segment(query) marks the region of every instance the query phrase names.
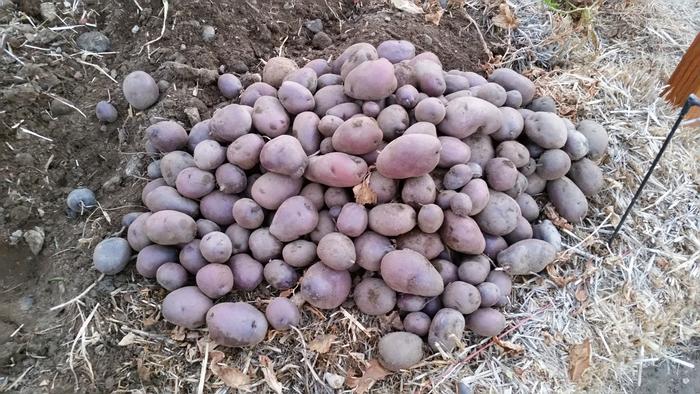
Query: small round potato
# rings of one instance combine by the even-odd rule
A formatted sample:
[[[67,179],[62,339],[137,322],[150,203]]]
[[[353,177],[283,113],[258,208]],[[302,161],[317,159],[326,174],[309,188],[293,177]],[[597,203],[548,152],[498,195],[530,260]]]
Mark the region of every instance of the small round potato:
[[[369,228],[378,233],[385,236],[392,237],[406,233],[416,226],[416,212],[412,207],[406,204],[396,203],[379,204],[370,210],[368,216]]]
[[[175,184],[178,193],[185,197],[192,199],[197,199],[206,195],[212,191],[216,185],[215,182],[214,177],[210,172],[204,171],[196,167],[189,167],[182,170],[176,178]]]
[[[255,259],[259,261],[265,262],[278,257],[281,255],[282,247],[282,243],[275,237],[271,234],[268,228],[259,228],[251,233],[248,242],[250,251]]]
[[[356,256],[356,264],[369,271],[379,271],[382,258],[389,252],[394,250],[394,247],[390,239],[372,231],[366,231],[354,240]]]
[[[264,82],[255,82],[245,88],[245,89],[240,96],[239,100],[240,104],[246,106],[253,107],[255,103],[260,97],[265,96],[272,96],[276,97],[277,93],[277,89],[270,85]]]
[[[382,365],[391,371],[397,371],[403,369],[408,369],[417,364],[423,359],[423,353],[422,349],[423,343],[422,339],[418,335],[408,332],[392,332],[381,338],[378,345],[379,359]]]
[[[385,283],[382,279],[376,278],[365,278],[355,286],[353,297],[356,305],[361,312],[371,315],[383,315],[388,313],[393,309],[396,304],[396,293],[389,287]]]
[[[232,210],[233,206],[238,199],[236,195],[227,194],[217,190],[216,190],[201,198],[199,207],[202,217],[212,221],[221,226],[226,226],[232,224],[234,221]]]
[[[419,311],[409,313],[404,317],[403,322],[404,329],[408,332],[410,332],[422,337],[428,334],[431,322],[431,318],[426,314]]]
[[[451,352],[463,335],[465,324],[464,316],[457,310],[449,308],[445,308],[437,311],[432,319],[428,334],[428,344],[432,349],[436,351],[440,349],[447,352]]]
[[[607,149],[608,143],[608,136],[606,131],[601,125],[594,121],[590,120],[583,120],[578,124],[577,129],[580,133],[584,135],[588,141],[589,150],[588,157],[593,160],[598,160],[603,157]]]
[[[468,328],[477,335],[488,337],[496,336],[502,332],[506,324],[505,318],[501,312],[491,308],[481,308],[469,315],[466,323]]]
[[[405,180],[401,192],[401,198],[404,203],[417,207],[426,204],[431,204],[435,202],[437,191],[435,183],[433,179],[429,174],[426,174],[421,176],[409,178]]]
[[[469,254],[479,254],[483,252],[485,247],[485,241],[477,223],[470,217],[459,216],[450,210],[445,211],[444,223],[441,230],[441,236],[447,247],[458,252]]]
[[[232,256],[228,263],[234,278],[234,288],[239,290],[250,291],[256,289],[263,279],[263,265],[258,261],[246,254],[241,254],[243,253]]]
[[[456,165],[467,163],[471,156],[471,149],[466,143],[454,137],[446,136],[437,137],[441,143],[440,159],[438,165],[440,168],[450,168]]]
[[[508,247],[508,244],[504,238],[500,236],[495,236],[488,234],[484,234],[485,240],[485,245],[484,254],[490,258],[491,260],[495,260],[498,253]]]
[[[211,339],[220,345],[230,347],[243,347],[256,345],[264,340],[268,329],[268,324],[264,314],[259,311],[254,307],[244,302],[235,302],[237,303],[224,302],[211,307],[206,315],[206,321]]]
[[[477,285],[485,281],[491,270],[491,265],[487,257],[483,255],[474,255],[472,256],[467,256],[460,264],[458,270],[458,275],[460,280],[473,285]]]
[[[305,272],[301,280],[301,294],[304,300],[314,306],[321,309],[333,309],[341,305],[347,298],[350,293],[351,285],[351,278],[348,270],[335,270],[328,267],[321,262],[317,262],[308,268]]]
[[[196,280],[197,286],[204,294],[213,299],[216,299],[225,295],[232,290],[234,283],[234,278],[231,270],[229,266],[224,264],[207,264],[207,265],[198,270],[196,276]]]
[[[381,204],[391,202],[397,194],[398,185],[398,181],[386,177],[375,171],[371,171],[369,178],[369,188],[373,191],[377,198],[377,203]]]
[[[382,131],[385,140],[390,141],[398,137],[403,134],[405,130],[409,127],[410,123],[409,115],[405,108],[396,104],[389,105],[381,111],[377,117],[377,122],[379,127]]]
[[[427,302],[426,298],[419,296],[410,294],[406,294],[400,293],[397,298],[397,306],[400,311],[413,312],[417,312],[423,309]]]
[[[232,253],[232,243],[228,236],[222,232],[217,231],[211,232],[204,236],[201,241],[199,246],[203,257],[208,261],[212,263],[223,263],[229,260]]]
[[[298,69],[297,64],[291,59],[283,57],[273,57],[268,60],[263,69],[262,76],[263,81],[278,89],[282,84],[286,76],[292,72]]]
[[[363,155],[372,151],[376,150],[382,140],[383,134],[377,122],[372,118],[362,115],[347,120],[336,129],[332,137],[333,148],[337,151],[355,155]]]
[[[278,259],[272,259],[264,267],[263,274],[267,283],[277,290],[286,290],[294,287],[297,283],[299,277],[297,273],[294,269],[283,261]]]
[[[458,310],[461,313],[466,315],[471,313],[478,309],[481,303],[481,300],[479,290],[474,286],[468,283],[460,281],[456,281],[447,285],[442,295],[442,301],[444,306]]]
[[[262,137],[256,134],[245,134],[231,143],[227,149],[226,155],[229,162],[245,170],[249,170],[253,168],[258,164],[260,152],[265,144],[265,142]]]
[[[543,152],[537,160],[537,165],[536,172],[541,178],[549,181],[560,178],[568,172],[571,166],[571,160],[567,153],[559,149],[551,149]]]
[[[367,228],[368,224],[368,213],[365,207],[359,204],[352,202],[347,202],[343,207],[336,221],[336,226],[340,232],[350,237],[357,237],[363,234]]]
[[[437,233],[424,233],[417,229],[413,229],[413,230],[398,237],[396,241],[398,249],[408,249],[416,251],[428,259],[433,259],[440,255],[445,249],[440,237]]]
[[[446,115],[446,110],[445,106],[438,98],[430,97],[418,102],[415,107],[414,113],[416,120],[421,122],[425,121],[437,125],[442,122]]]
[[[301,196],[294,196],[284,201],[279,207],[275,213],[269,228],[272,235],[283,242],[289,242],[312,232],[318,224],[318,213],[312,202],[305,197]]]
[[[326,235],[320,240],[316,251],[319,258],[324,264],[333,269],[338,270],[344,270],[349,268],[356,262],[356,256],[355,247],[352,240],[344,234],[333,232]]]
[[[276,330],[287,330],[292,326],[299,326],[301,319],[301,315],[297,306],[287,298],[281,297],[277,297],[272,299],[265,309],[265,315],[270,325]]]
[[[584,158],[573,163],[568,174],[570,178],[586,196],[592,196],[598,193],[602,188],[604,183],[603,174],[600,168],[592,161],[586,158]]]
[[[501,157],[497,157],[487,161],[484,167],[484,174],[487,182],[491,189],[498,191],[505,191],[513,187],[517,180],[518,171],[514,163],[509,159]]]
[[[296,240],[284,245],[282,252],[282,256],[285,262],[292,267],[303,268],[312,264],[316,259],[316,245],[312,242],[304,240]]]
[[[495,191],[491,191],[489,201],[485,208],[474,218],[483,232],[494,235],[504,235],[509,233],[514,230],[517,225],[517,218],[521,215],[520,208],[514,199],[504,193]]]
[[[490,307],[495,305],[501,300],[502,296],[499,288],[496,284],[489,282],[483,282],[477,286],[481,299],[481,303],[480,307]]]
[[[262,224],[264,219],[264,213],[262,209],[254,200],[247,198],[243,198],[238,200],[234,203],[232,212],[235,222],[242,227],[251,230],[259,228]]]
[[[243,88],[242,84],[239,78],[232,74],[228,73],[219,76],[217,80],[217,86],[219,90],[224,97],[228,99],[233,99],[238,97]]]
[[[433,204],[428,204],[422,206],[419,211],[417,216],[417,220],[418,226],[422,232],[427,233],[434,233],[438,231],[442,225],[444,220],[444,213],[442,209],[437,205]]]
[[[472,210],[470,215],[476,215],[483,211],[489,203],[491,194],[485,181],[481,179],[472,179],[459,191],[469,196],[472,204]]]
[[[231,142],[246,134],[251,130],[252,122],[251,114],[245,105],[231,104],[215,111],[209,124],[210,135],[214,140],[222,142]]]
[[[175,290],[169,293],[163,301],[161,309],[162,314],[165,320],[174,324],[190,329],[195,329],[205,324],[207,312],[212,308],[213,302],[195,286],[186,286]]]
[[[188,277],[188,273],[182,265],[173,262],[169,262],[162,265],[157,269],[156,276],[157,281],[165,290],[172,291],[182,287],[187,283]]]
[[[158,87],[154,79],[148,74],[142,71],[134,71],[126,76],[123,82],[122,86],[124,97],[130,105],[138,110],[144,110],[150,107],[157,102],[160,94]]]
[[[281,104],[288,113],[295,115],[305,111],[313,110],[315,106],[315,101],[312,92],[304,86],[296,82],[287,80],[283,82],[278,91],[278,97]]]
[[[172,121],[161,121],[152,125],[146,129],[146,135],[152,146],[160,152],[170,152],[185,147],[188,141],[188,135],[184,128],[176,122]]]
[[[194,159],[189,153],[181,151],[173,151],[163,156],[160,161],[160,167],[163,178],[167,185],[175,186],[176,179],[179,172],[186,168],[195,166]]]
[[[295,178],[271,172],[267,172],[260,177],[252,184],[251,193],[252,199],[263,208],[271,210],[276,210],[285,201],[291,197],[299,194],[302,184],[302,178]]]

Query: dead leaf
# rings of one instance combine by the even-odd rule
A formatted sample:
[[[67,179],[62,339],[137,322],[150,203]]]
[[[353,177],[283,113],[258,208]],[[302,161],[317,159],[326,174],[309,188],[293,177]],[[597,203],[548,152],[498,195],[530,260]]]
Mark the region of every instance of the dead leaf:
[[[570,379],[574,382],[579,381],[583,374],[590,366],[591,349],[590,338],[586,338],[581,344],[572,345],[569,349],[569,373]]]
[[[131,333],[128,333],[122,338],[118,344],[118,346],[127,346],[138,342],[135,340],[139,337],[130,332]]]
[[[517,18],[508,4],[502,3],[499,7],[499,14],[492,18],[493,23],[497,26],[504,29],[513,29],[518,27],[519,23]]]
[[[279,297],[288,298],[292,295],[293,295],[294,291],[293,289],[288,289],[283,291],[282,291],[279,296]]]
[[[578,301],[582,303],[587,300],[588,296],[588,292],[585,285],[583,283],[578,286],[578,287],[575,293],[575,297]]]
[[[368,174],[361,183],[353,187],[353,192],[355,197],[356,203],[364,205],[367,204],[376,204],[378,198],[376,193],[371,188],[369,185],[370,176]]]
[[[571,231],[573,227],[568,221],[560,216],[551,203],[547,203],[544,208],[545,216],[550,220],[551,220],[554,225],[559,228],[564,229]]]
[[[520,353],[524,351],[524,347],[521,345],[508,341],[502,340],[498,337],[494,337],[494,343],[502,348],[507,353]]]
[[[346,379],[346,383],[349,387],[354,388],[356,394],[363,394],[369,391],[374,383],[383,379],[392,373],[382,367],[376,359],[369,360],[368,366],[360,378],[348,375]]]
[[[391,314],[380,316],[380,326],[383,330],[390,331],[388,330],[399,331],[403,331],[404,329],[401,318],[396,310],[390,313]]]
[[[146,383],[150,382],[151,376],[151,370],[147,367],[144,365],[144,361],[142,358],[138,358],[140,359],[137,359],[137,372],[142,382]]]
[[[328,383],[331,388],[337,389],[341,389],[345,381],[344,377],[339,375],[327,372],[325,372],[324,375],[324,380]]]
[[[320,354],[325,354],[330,350],[332,343],[337,337],[334,335],[331,334],[327,335],[321,335],[313,339],[309,344],[309,349]]]
[[[441,8],[425,15],[425,20],[428,22],[432,23],[437,26],[439,26],[442,17],[445,11]]]
[[[412,0],[392,0],[392,5],[399,10],[413,14],[419,14],[423,13],[423,9],[419,6],[415,4]]]
[[[283,388],[282,384],[277,380],[273,367],[273,364],[270,359],[266,356],[263,355],[259,357],[259,360],[264,377],[267,384],[272,390],[278,394],[282,394]]]
[[[170,338],[176,341],[181,341],[185,340],[186,333],[184,328],[180,326],[176,326],[171,332],[170,334]]]
[[[575,279],[574,277],[564,277],[558,274],[556,265],[551,264],[546,267],[546,270],[550,278],[558,287],[562,288]]]
[[[220,361],[225,359],[225,354],[220,351],[213,351],[209,353],[210,361],[211,359],[210,369],[213,374],[220,378],[228,387],[239,389],[250,384],[250,377],[239,370],[238,368],[230,367]]]

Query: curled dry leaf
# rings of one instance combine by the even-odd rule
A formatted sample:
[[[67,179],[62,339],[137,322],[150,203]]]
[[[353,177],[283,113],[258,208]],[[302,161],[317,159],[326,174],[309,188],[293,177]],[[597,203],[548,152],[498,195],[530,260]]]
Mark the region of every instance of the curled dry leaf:
[[[218,377],[229,387],[237,389],[242,389],[250,383],[250,377],[246,374],[242,372],[237,368],[227,366],[223,361],[225,357],[224,353],[220,351],[210,351],[209,356],[211,361],[210,365],[210,369],[214,375]]]
[[[260,356],[259,359],[264,377],[265,381],[272,391],[278,394],[282,394],[283,388],[282,384],[277,379],[273,368],[273,364],[270,359],[266,356]]]
[[[368,365],[361,377],[356,377],[348,375],[346,379],[346,383],[350,388],[354,388],[356,394],[363,394],[369,391],[369,390],[374,384],[374,383],[383,379],[392,373],[382,367],[376,359],[373,359],[368,362]]]
[[[309,344],[309,349],[320,354],[326,354],[330,349],[334,340],[337,338],[335,335],[329,334],[327,335],[321,335],[313,339]]]
[[[581,344],[572,345],[569,349],[569,373],[570,379],[574,382],[579,381],[583,374],[590,366],[591,349],[590,338],[586,338]]]
[[[494,337],[494,343],[500,347],[507,353],[520,353],[524,351],[524,347],[521,345],[508,341],[502,340],[498,337]]]
[[[557,270],[557,266],[553,264],[549,264],[546,268],[547,273],[552,281],[559,287],[562,288],[575,279],[575,278],[571,276],[567,277],[564,277],[558,274]]]
[[[575,293],[575,297],[578,301],[582,303],[587,300],[588,296],[588,292],[585,285],[582,282],[578,287]]]
[[[361,183],[353,187],[353,191],[355,198],[356,203],[364,205],[367,204],[377,204],[377,194],[370,188],[369,183],[369,174]]]
[[[502,3],[499,7],[499,14],[492,18],[493,23],[497,26],[504,29],[513,29],[518,27],[519,22],[513,11],[508,4]]]
[[[573,227],[567,220],[560,216],[554,207],[551,203],[547,203],[544,208],[545,215],[555,226],[559,228],[564,229],[571,231]]]

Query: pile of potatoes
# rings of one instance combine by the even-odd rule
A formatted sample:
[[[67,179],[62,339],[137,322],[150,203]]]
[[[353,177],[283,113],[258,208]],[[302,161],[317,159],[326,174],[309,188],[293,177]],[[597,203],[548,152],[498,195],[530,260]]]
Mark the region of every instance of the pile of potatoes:
[[[536,96],[533,81],[509,69],[496,69],[487,79],[476,73],[456,70],[444,71],[435,53],[417,53],[411,42],[391,40],[375,46],[364,42],[352,45],[333,61],[315,59],[300,68],[292,58],[276,57],[266,61],[260,80],[245,87],[235,75],[225,74],[218,79],[218,90],[231,102],[188,131],[176,121],[159,121],[146,129],[147,148],[155,159],[148,167],[149,182],[142,191],[142,200],[149,212],[126,215],[127,239],[107,239],[95,249],[94,260],[98,270],[112,275],[126,267],[125,247],[137,252],[136,269],[143,277],[154,279],[169,292],[161,306],[165,320],[192,329],[207,325],[211,338],[223,346],[250,346],[264,340],[269,326],[279,331],[301,323],[300,303],[281,296],[270,301],[263,313],[246,302],[221,302],[264,285],[278,291],[293,289],[302,301],[318,309],[335,309],[352,299],[359,312],[381,316],[398,309],[405,330],[383,336],[377,351],[384,366],[392,370],[412,367],[422,359],[424,339],[432,350],[452,351],[467,329],[478,336],[496,336],[506,327],[506,320],[498,308],[508,304],[512,276],[539,272],[552,262],[561,246],[561,237],[551,221],[539,220],[541,205],[550,200],[562,217],[575,224],[587,216],[587,197],[600,191],[604,177],[595,162],[605,154],[608,141],[605,129],[591,120],[575,124],[558,116],[552,98]],[[135,108],[144,109],[157,100],[155,83],[147,73],[135,72],[124,81],[124,95]]]

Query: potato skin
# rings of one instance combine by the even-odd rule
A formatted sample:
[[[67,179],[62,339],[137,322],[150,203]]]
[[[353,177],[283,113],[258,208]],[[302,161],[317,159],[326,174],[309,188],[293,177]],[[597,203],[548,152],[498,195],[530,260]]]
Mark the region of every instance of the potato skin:
[[[521,215],[520,208],[514,199],[504,193],[495,191],[491,191],[489,201],[486,207],[478,214],[475,217],[476,222],[484,232],[494,235],[504,235],[509,233],[514,230],[517,225],[517,217]]]
[[[460,280],[475,286],[485,281],[491,269],[491,265],[487,257],[483,255],[466,256],[461,262],[458,268],[458,276]]]
[[[262,137],[256,134],[247,134],[238,138],[228,146],[226,155],[229,162],[245,170],[249,170],[253,168],[258,164],[260,152],[265,144],[265,142]]]
[[[446,107],[446,114],[444,120],[438,124],[438,130],[444,135],[451,136],[462,139],[475,133],[480,132],[486,135],[496,132],[501,128],[501,113],[497,107],[487,101],[474,97],[459,97],[449,102]]]
[[[195,167],[194,158],[186,152],[180,151],[173,151],[162,157],[160,161],[160,166],[163,179],[168,186],[175,186],[176,179],[179,172],[188,167]]]
[[[495,305],[501,300],[502,296],[499,288],[495,283],[485,282],[478,285],[477,288],[479,290],[481,301],[480,307],[490,307]]]
[[[132,223],[129,227],[127,231],[127,240],[130,246],[133,250],[137,252],[141,250],[153,242],[147,237],[145,228],[145,224],[147,220],[152,214],[151,212],[145,212],[137,217]]]
[[[271,210],[276,210],[285,201],[291,197],[299,194],[302,184],[302,179],[289,177],[284,175],[268,172],[259,177],[253,184],[251,190],[251,198],[262,207]]]
[[[138,110],[144,110],[150,107],[158,101],[159,95],[159,90],[155,81],[150,75],[143,71],[134,71],[127,75],[124,80],[122,86],[124,97],[131,106]]]
[[[489,82],[494,82],[505,88],[505,90],[516,90],[520,92],[522,99],[522,105],[526,105],[530,103],[534,97],[535,91],[534,83],[527,78],[510,69],[504,68],[495,70],[488,78]]]
[[[532,238],[533,233],[532,228],[529,222],[522,216],[517,217],[517,224],[515,229],[510,233],[505,235],[504,238],[511,245],[519,241]]]
[[[282,84],[286,76],[292,72],[298,69],[297,64],[291,59],[283,57],[273,57],[268,60],[263,69],[262,76],[263,81],[278,89]]]
[[[275,214],[270,225],[270,233],[283,242],[289,242],[294,240],[313,231],[316,227],[318,223],[318,213],[310,200],[302,196],[294,196],[286,200],[280,205]]]
[[[194,239],[194,240],[186,244],[182,248],[179,253],[179,259],[180,263],[186,270],[192,274],[196,274],[198,270],[205,266],[205,265],[210,264],[204,258],[201,253],[199,246],[201,239]]]
[[[444,212],[438,205],[434,204],[426,204],[421,207],[419,211],[417,216],[417,220],[418,226],[422,232],[427,233],[434,233],[438,231],[442,225],[444,220]]]
[[[252,123],[256,130],[270,138],[274,138],[284,134],[289,130],[290,124],[290,119],[285,109],[276,97],[268,96],[262,96],[255,103],[252,119]]]
[[[396,241],[398,249],[409,249],[419,253],[430,260],[438,257],[445,248],[439,235],[435,233],[423,233],[418,229],[414,229],[409,232],[398,237]]]
[[[120,238],[108,238],[98,243],[93,252],[93,263],[96,269],[101,272],[108,275],[114,275],[122,271],[126,266],[131,256],[131,249],[127,240]]]
[[[367,172],[367,165],[361,158],[340,152],[332,152],[322,155],[311,157],[304,176],[310,181],[333,187],[352,187],[362,182]]]
[[[172,210],[181,212],[192,217],[198,216],[199,212],[199,204],[192,200],[184,197],[179,194],[176,189],[169,186],[160,186],[151,191],[146,197],[144,203],[151,211],[156,212],[164,210]]]
[[[437,138],[429,135],[419,134],[404,135],[392,141],[379,153],[376,164],[378,172],[386,177],[394,179],[403,179],[420,176],[427,174],[437,167],[440,157],[441,143]]]
[[[277,93],[277,89],[269,84],[264,82],[254,82],[246,88],[241,94],[239,98],[240,105],[246,106],[253,107],[255,103],[260,97],[265,96],[272,96],[276,97]]]
[[[248,245],[251,252],[254,258],[259,261],[265,262],[278,257],[281,255],[282,247],[282,243],[270,233],[269,228],[259,228],[251,233],[249,238]]]
[[[359,204],[353,202],[349,202],[344,205],[336,222],[336,226],[340,232],[350,237],[357,237],[363,234],[367,228],[368,224],[368,213],[365,207]]]
[[[165,320],[177,325],[190,329],[194,329],[200,327],[205,324],[207,312],[212,308],[213,302],[207,297],[195,286],[187,286],[175,290],[169,293],[163,301],[161,310]]]
[[[353,298],[358,309],[362,312],[369,315],[383,315],[388,313],[392,310],[396,304],[396,292],[386,285],[382,279],[376,278],[365,278],[354,287]]]
[[[423,356],[422,346],[423,342],[419,336],[409,332],[392,332],[381,338],[378,344],[379,359],[381,364],[390,371],[397,371],[403,369],[408,369],[417,364],[422,360]]]
[[[151,241],[160,245],[174,245],[187,243],[193,240],[196,234],[196,224],[193,218],[181,212],[170,210],[163,210],[154,213],[148,217],[145,223],[145,231],[146,235]]]
[[[467,315],[478,309],[481,303],[480,293],[476,287],[468,283],[460,281],[455,281],[447,285],[442,295],[443,306],[455,309],[461,313]]]
[[[299,326],[301,319],[301,315],[297,306],[287,298],[281,297],[275,297],[270,301],[265,310],[265,315],[270,325],[276,330],[287,330],[292,326]]]
[[[345,95],[344,89],[344,85],[329,85],[320,89],[315,93],[314,98],[316,105],[314,112],[320,117],[324,117],[329,109],[339,104],[351,101],[349,97]]]
[[[462,337],[465,325],[465,320],[463,315],[455,309],[447,308],[439,310],[432,319],[428,335],[428,345],[435,351],[441,349],[447,352],[451,352]]]
[[[419,101],[415,107],[414,114],[417,121],[422,122],[429,122],[438,126],[443,121],[446,115],[446,110],[445,105],[437,98],[431,97]]]
[[[374,232],[368,230],[354,240],[354,242],[356,253],[356,263],[361,267],[369,271],[379,271],[382,258],[389,252],[394,250],[394,247],[390,239]]]
[[[503,237],[499,236],[489,235],[491,234],[484,234],[485,242],[485,247],[484,254],[490,258],[490,259],[495,260],[498,253],[508,247],[508,244]]]
[[[231,142],[246,134],[251,130],[252,122],[252,116],[245,105],[231,104],[215,111],[209,124],[210,136],[215,140],[222,142]]]
[[[548,265],[553,261],[556,256],[556,249],[550,244],[544,241],[536,239],[527,239],[516,242],[498,254],[497,261],[499,265],[507,270],[512,275],[525,275],[542,271]]]
[[[303,175],[308,163],[308,158],[299,140],[289,135],[281,135],[267,142],[263,147],[260,153],[260,163],[262,167],[269,171],[299,179]]]
[[[244,302],[235,302],[237,303],[224,302],[216,305],[210,308],[206,315],[206,321],[211,339],[220,345],[230,347],[242,347],[254,345],[263,341],[267,333],[268,325],[265,315],[252,306]]]
[[[156,280],[165,290],[172,291],[182,287],[187,283],[188,277],[188,273],[182,265],[173,262],[169,262],[160,266],[156,272]]]
[[[494,270],[489,273],[486,279],[486,282],[493,283],[498,286],[502,296],[501,301],[497,305],[501,306],[506,305],[508,301],[507,297],[509,297],[511,293],[512,289],[512,277],[503,271],[498,271]]]
[[[429,174],[426,174],[421,176],[405,179],[401,194],[401,198],[404,203],[417,207],[426,204],[432,204],[436,200],[437,191],[435,183],[433,179]]]
[[[606,152],[608,144],[608,136],[606,130],[601,125],[594,121],[590,120],[582,120],[577,126],[577,130],[587,138],[589,148],[588,157],[593,160],[600,160]]]
[[[486,183],[483,179],[472,179],[462,188],[460,192],[468,195],[472,203],[472,209],[470,215],[477,215],[485,209],[489,202],[491,193]]]
[[[588,210],[588,203],[584,194],[576,185],[573,181],[566,177],[547,182],[546,190],[550,200],[562,217],[572,223],[580,223],[586,215]]]
[[[182,170],[176,178],[175,185],[179,194],[187,198],[196,199],[203,197],[214,189],[215,185],[214,177],[211,173],[195,167],[189,167]]]
[[[566,126],[562,119],[557,115],[549,112],[536,112],[525,119],[524,126],[524,131],[528,138],[541,147],[547,149],[558,149],[564,147],[568,135]]]
[[[296,240],[285,245],[282,250],[282,256],[284,261],[291,266],[297,268],[302,268],[311,265],[316,259],[316,249],[317,245],[312,242],[305,240]]]
[[[287,112],[294,115],[301,113],[301,112],[313,110],[315,106],[315,100],[313,94],[309,89],[297,82],[287,80],[282,83],[278,90],[278,97],[280,102]]]
[[[412,333],[422,337],[428,334],[431,322],[431,318],[426,314],[419,311],[407,313],[402,322],[405,330]]]
[[[541,178],[549,181],[557,179],[567,174],[571,166],[571,161],[568,155],[563,150],[557,149],[552,149],[544,151],[537,160],[537,167],[536,172]]]
[[[185,147],[188,141],[188,135],[184,128],[176,122],[172,121],[161,121],[149,126],[146,130],[146,136],[154,148],[161,152],[170,152]]]
[[[232,272],[234,279],[234,288],[239,290],[250,291],[254,290],[263,281],[263,271],[264,269],[262,264],[247,254],[240,253],[232,256],[228,263],[228,265]]]
[[[319,150],[321,138],[318,128],[321,119],[313,112],[307,111],[299,114],[295,117],[292,126],[292,136],[298,140],[307,156],[310,155]]]
[[[329,268],[319,261],[308,268],[305,272],[301,280],[301,294],[305,301],[320,309],[332,309],[341,305],[347,298],[350,292],[351,286],[351,278],[349,272],[345,270],[340,271]]]
[[[380,58],[385,58],[393,64],[400,62],[404,60],[409,60],[415,56],[415,46],[410,41],[402,40],[386,40],[379,44],[376,49],[377,53]]]
[[[390,288],[399,292],[429,297],[440,295],[443,291],[444,287],[441,276],[425,257],[414,251],[407,249],[405,250],[398,250],[387,253],[382,259],[380,266],[381,276]]]
[[[232,290],[234,283],[234,278],[231,269],[226,264],[208,264],[197,271],[196,278],[197,287],[206,295],[212,299],[216,299],[225,295]]]
[[[442,168],[450,168],[456,165],[467,163],[471,156],[471,149],[466,143],[454,137],[446,136],[437,137],[439,138],[441,145],[440,157],[438,166]]]
[[[503,192],[513,187],[517,180],[518,172],[514,163],[507,158],[497,157],[487,161],[484,167],[484,175],[489,186],[494,190]]]
[[[333,146],[336,151],[354,155],[363,155],[377,149],[382,140],[383,136],[382,131],[379,127],[378,123],[372,118],[362,115],[347,120],[337,128],[332,137],[332,142]]]
[[[447,247],[459,252],[469,254],[480,254],[484,251],[485,245],[485,241],[477,223],[472,218],[459,216],[450,210],[444,212],[445,217],[443,225],[441,229],[441,236]]]
[[[233,206],[238,199],[238,197],[234,195],[226,194],[220,191],[216,190],[201,198],[200,203],[200,210],[202,217],[212,221],[221,226],[226,226],[232,224],[234,221],[232,210]]]
[[[522,216],[530,222],[536,220],[539,216],[539,208],[536,201],[528,194],[524,193],[515,198],[515,200],[520,208]]]
[[[320,260],[329,267],[336,270],[347,270],[355,263],[356,257],[355,247],[352,240],[344,234],[336,232],[332,232],[322,237],[318,243],[316,252]]]
[[[391,202],[397,194],[398,181],[384,176],[376,171],[371,171],[369,178],[369,187],[377,195],[377,203],[381,204]]]
[[[407,111],[401,106],[397,104],[391,104],[382,110],[377,117],[377,121],[379,126],[382,131],[385,140],[390,141],[402,135],[405,130],[410,126],[410,120]]]
[[[567,140],[563,149],[569,156],[572,161],[579,160],[583,158],[588,154],[589,150],[589,144],[588,140],[586,136],[574,129],[567,128]]]
[[[391,95],[397,88],[397,80],[394,74],[394,68],[391,62],[383,58],[375,60],[369,60],[361,63],[349,72],[345,78],[344,85],[344,91],[346,95],[355,99],[364,100],[381,100]]]
[[[586,158],[582,159],[572,163],[568,176],[586,196],[592,196],[598,193],[602,188],[604,183],[602,170],[592,161]]]
[[[406,233],[416,226],[416,214],[414,209],[410,206],[406,204],[396,203],[379,204],[370,210],[368,216],[369,228],[374,231],[384,236],[393,237]]]
[[[278,259],[272,259],[264,267],[263,274],[266,281],[269,284],[276,290],[286,290],[294,287],[297,283],[298,279],[298,275],[294,268],[290,266],[283,261]]]
[[[491,308],[481,308],[467,316],[467,327],[477,335],[488,337],[496,336],[502,332],[506,325],[505,318],[501,312]]]
[[[556,251],[560,251],[562,247],[562,242],[560,233],[551,221],[545,219],[541,223],[533,225],[533,238],[539,239],[545,241],[549,243],[554,247]]]

